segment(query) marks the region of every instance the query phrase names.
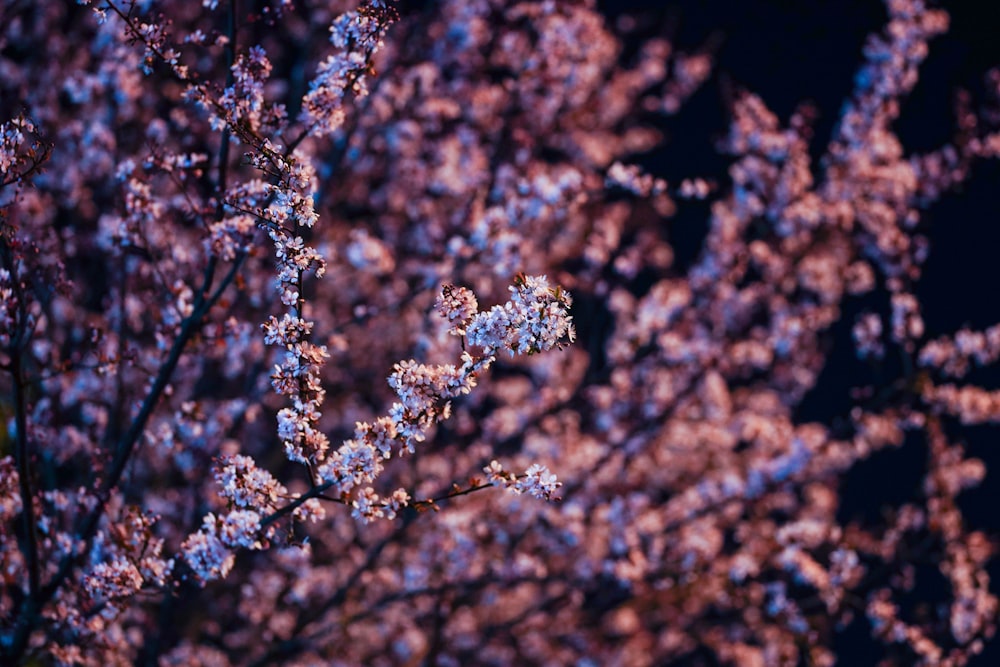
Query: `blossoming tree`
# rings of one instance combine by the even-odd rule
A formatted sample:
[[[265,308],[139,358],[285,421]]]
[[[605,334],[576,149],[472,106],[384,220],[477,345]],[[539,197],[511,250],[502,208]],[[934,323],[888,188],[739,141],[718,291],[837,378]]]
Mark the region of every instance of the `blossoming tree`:
[[[1000,396],[962,378],[1000,359],[1000,328],[927,335],[917,289],[929,251],[923,212],[1000,151],[1000,104],[961,97],[954,140],[921,154],[908,151],[894,129],[934,37],[948,30],[948,15],[917,0],[886,0],[887,25],[864,46],[864,62],[825,148],[812,142],[816,114],[802,105],[784,121],[752,92],[731,92],[727,176],[664,179],[639,159],[664,145],[663,126],[712,77],[713,43],[686,53],[632,16],[610,21],[591,1],[450,0],[399,7],[381,0],[95,0],[4,4],[0,9],[0,450],[0,659],[6,664],[129,665],[653,664],[832,665],[859,622],[885,664],[963,665],[982,651],[996,628],[997,600],[989,575],[997,537],[963,517],[962,492],[982,482],[987,467],[963,445],[964,427],[998,420]],[[851,471],[893,448],[922,459],[920,489],[870,522],[846,515]],[[827,421],[803,419],[800,408],[831,359],[829,342],[845,321],[859,364],[897,368],[889,381],[858,379],[849,411]],[[708,234],[687,262],[672,220],[684,207],[707,204]],[[927,567],[945,592],[925,603]]]

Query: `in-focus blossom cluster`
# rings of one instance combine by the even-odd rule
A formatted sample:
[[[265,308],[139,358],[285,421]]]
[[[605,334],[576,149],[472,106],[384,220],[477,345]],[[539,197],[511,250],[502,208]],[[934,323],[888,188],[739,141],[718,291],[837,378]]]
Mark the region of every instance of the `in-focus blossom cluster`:
[[[520,478],[512,473],[506,472],[498,461],[494,460],[483,469],[490,484],[504,488],[516,494],[524,493],[542,499],[551,500],[557,489],[562,485],[546,466],[538,464],[532,464]]]
[[[483,313],[476,313],[464,326],[467,330],[467,339],[471,345],[482,347],[489,356],[499,351],[507,351],[511,354],[532,354],[563,345],[565,341],[572,342],[575,338],[575,331],[567,312],[572,302],[570,295],[559,287],[551,288],[546,277],[518,276],[514,285],[510,287],[512,299],[502,306],[496,306]],[[448,319],[454,319],[449,311]]]
[[[476,357],[465,351],[460,366],[451,364],[429,365],[410,360],[397,363],[387,381],[399,400],[392,404],[386,416],[356,425],[354,438],[346,441],[320,463],[316,472],[323,485],[335,489],[353,505],[355,516],[365,521],[375,518],[395,516],[399,508],[408,504],[409,494],[402,488],[383,500],[371,487],[384,469],[383,461],[391,458],[395,449],[399,455],[415,452],[417,444],[425,440],[431,428],[451,415],[451,400],[470,393],[476,385],[478,376],[494,363],[493,351],[502,348],[510,349],[511,354],[529,354],[561,345],[572,339],[573,331],[568,312],[572,297],[560,288],[551,289],[544,277],[519,276],[510,290],[514,295],[507,303],[494,307],[485,315],[477,311],[477,299],[468,289],[446,285],[438,296],[438,312],[449,321],[449,332],[454,333],[468,325],[467,343],[484,348],[483,356]],[[534,492],[539,489],[555,489],[555,476],[538,473],[537,464],[528,473],[531,480],[541,480],[538,485],[517,486],[518,491],[532,489],[532,495],[548,498],[550,493]],[[504,322],[496,326],[493,338],[472,333],[478,322],[492,315],[495,320]]]

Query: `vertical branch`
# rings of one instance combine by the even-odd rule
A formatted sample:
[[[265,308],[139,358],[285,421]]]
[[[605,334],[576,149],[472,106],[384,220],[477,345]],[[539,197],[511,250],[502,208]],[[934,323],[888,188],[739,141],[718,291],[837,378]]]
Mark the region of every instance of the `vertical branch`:
[[[120,258],[119,269],[119,294],[118,303],[117,349],[115,389],[115,396],[104,440],[106,449],[110,449],[112,445],[120,436],[122,425],[125,415],[126,394],[124,361],[126,350],[127,309],[126,305],[128,273],[127,265],[128,257],[123,253]]]
[[[32,476],[29,447],[27,435],[27,400],[25,392],[26,387],[22,363],[21,351],[12,345],[11,368],[13,379],[13,394],[15,414],[15,455],[18,468],[20,491],[22,502],[22,515],[30,597],[35,599],[39,591],[39,567],[33,499],[34,495],[31,482]],[[19,329],[23,331],[24,327],[19,322]]]
[[[31,456],[27,433],[27,401],[23,354],[30,336],[24,294],[8,238],[0,238],[0,256],[11,277],[11,282],[17,298],[17,320],[15,330],[9,346],[10,366],[13,387],[12,396],[15,414],[15,457],[19,480],[19,491],[22,502],[22,521],[23,539],[21,543],[27,567],[29,594],[24,600],[22,618],[32,616],[40,606],[39,598],[40,588],[40,569],[33,498]],[[21,636],[20,632],[15,635],[15,649]],[[24,633],[23,646],[27,644],[28,633]]]
[[[224,212],[225,191],[227,186],[229,154],[231,137],[231,131],[228,122],[223,130],[218,153],[218,178],[216,186],[216,193],[218,200],[216,212],[216,220],[222,220]],[[235,79],[233,69],[235,58],[237,30],[236,23],[236,17],[238,10],[238,0],[231,0],[227,12],[227,31],[228,41],[225,48],[227,75],[227,87],[233,86]]]
[[[430,630],[429,646],[428,647],[421,664],[430,667],[439,664],[438,661],[445,646],[444,630],[446,623],[446,612],[451,611],[450,605],[446,604],[449,597],[444,590],[437,597],[432,618],[432,626]]]

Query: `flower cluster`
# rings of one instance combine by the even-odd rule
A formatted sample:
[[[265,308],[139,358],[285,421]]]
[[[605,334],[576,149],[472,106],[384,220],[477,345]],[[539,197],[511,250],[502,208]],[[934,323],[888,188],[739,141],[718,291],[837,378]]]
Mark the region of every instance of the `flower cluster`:
[[[36,128],[33,122],[23,114],[0,124],[0,176],[4,185],[16,181],[19,176],[16,172],[35,156],[38,150],[38,144],[31,144],[31,139],[36,133]]]
[[[251,216],[241,215],[227,217],[222,220],[211,225],[208,243],[213,254],[228,262],[234,261],[238,255],[249,253],[251,247],[256,224]]]
[[[92,554],[93,565],[85,575],[83,580],[90,600],[96,603],[111,603],[108,610],[116,614],[124,610],[128,598],[146,586],[163,586],[175,567],[174,559],[163,559],[162,554],[164,541],[153,534],[156,517],[141,512],[134,508],[125,508],[114,531],[99,535]]]
[[[322,459],[328,446],[327,437],[317,429],[325,392],[320,383],[320,371],[329,355],[325,346],[312,344],[307,339],[313,324],[304,318],[304,278],[309,271],[319,278],[326,272],[326,262],[316,249],[306,244],[301,235],[319,219],[314,207],[312,194],[316,185],[315,172],[306,159],[294,154],[287,158],[277,155],[269,144],[264,144],[261,152],[253,154],[250,162],[267,173],[270,164],[276,162],[278,183],[264,187],[263,194],[271,200],[267,207],[257,209],[262,223],[274,245],[278,266],[276,286],[280,301],[287,309],[279,322],[273,315],[262,327],[265,333],[265,342],[283,349],[283,360],[275,365],[271,377],[275,391],[290,398],[292,404],[278,413],[278,430],[288,457],[297,462],[317,461]]]
[[[518,476],[506,471],[498,461],[494,460],[482,470],[487,474],[487,480],[491,485],[504,488],[515,494],[527,494],[539,499],[552,500],[555,492],[562,485],[547,467],[536,463],[531,465],[522,476]]]
[[[212,114],[211,121],[214,128],[221,129],[227,126],[240,126],[254,133],[260,132],[263,126],[279,127],[283,124],[286,114],[284,106],[280,104],[266,104],[264,99],[265,87],[272,70],[272,66],[264,49],[259,46],[254,46],[245,54],[240,54],[231,69],[233,74],[233,84],[225,89],[219,100],[219,111],[224,115]]]
[[[512,300],[501,306],[495,306],[488,311],[474,315],[467,325],[467,339],[470,344],[482,347],[487,355],[492,355],[501,350],[507,350],[511,356],[518,354],[532,354],[560,346],[575,339],[575,330],[568,312],[572,302],[570,295],[559,287],[551,288],[545,276],[535,277],[522,275],[518,277],[514,285],[509,288],[512,293]]]
[[[330,41],[337,51],[320,64],[315,77],[310,81],[309,91],[303,99],[302,110],[303,121],[308,124],[311,134],[321,137],[330,135],[337,131],[344,122],[346,98],[348,94],[356,98],[365,97],[368,93],[365,75],[372,69],[372,59],[382,45],[385,32],[394,19],[394,13],[382,2],[375,1],[364,4],[358,11],[342,14],[330,26]]]
[[[445,284],[436,303],[439,314],[447,320],[449,325],[448,333],[457,336],[465,336],[466,328],[478,312],[478,302],[473,292],[467,288]]]
[[[256,509],[277,508],[280,500],[287,497],[287,490],[268,472],[257,467],[254,461],[246,456],[239,455],[220,461],[215,472],[215,479],[222,488],[220,493],[236,507]]]
[[[397,363],[387,381],[399,400],[391,406],[387,415],[368,423],[356,423],[355,438],[346,441],[322,461],[317,470],[318,476],[325,485],[332,485],[352,503],[355,516],[365,521],[385,516],[391,519],[409,500],[409,494],[400,488],[387,498],[380,497],[371,486],[384,470],[383,461],[391,458],[395,447],[399,454],[415,452],[417,443],[424,441],[431,428],[451,415],[451,399],[470,393],[476,385],[478,375],[488,369],[493,362],[493,352],[502,346],[517,354],[529,354],[565,344],[574,335],[568,311],[571,296],[559,287],[550,288],[545,277],[519,276],[515,284],[509,288],[513,295],[511,300],[484,313],[477,313],[477,299],[468,289],[449,285],[443,287],[437,299],[438,312],[449,321],[450,333],[470,322],[467,343],[484,347],[484,355],[477,358],[463,351],[461,365],[429,365],[410,360]],[[524,480],[518,480],[513,486],[517,491],[548,499],[558,484],[547,470],[533,465]],[[492,317],[496,337],[490,338],[482,324],[478,325],[484,332],[477,336],[471,333],[477,322]]]

